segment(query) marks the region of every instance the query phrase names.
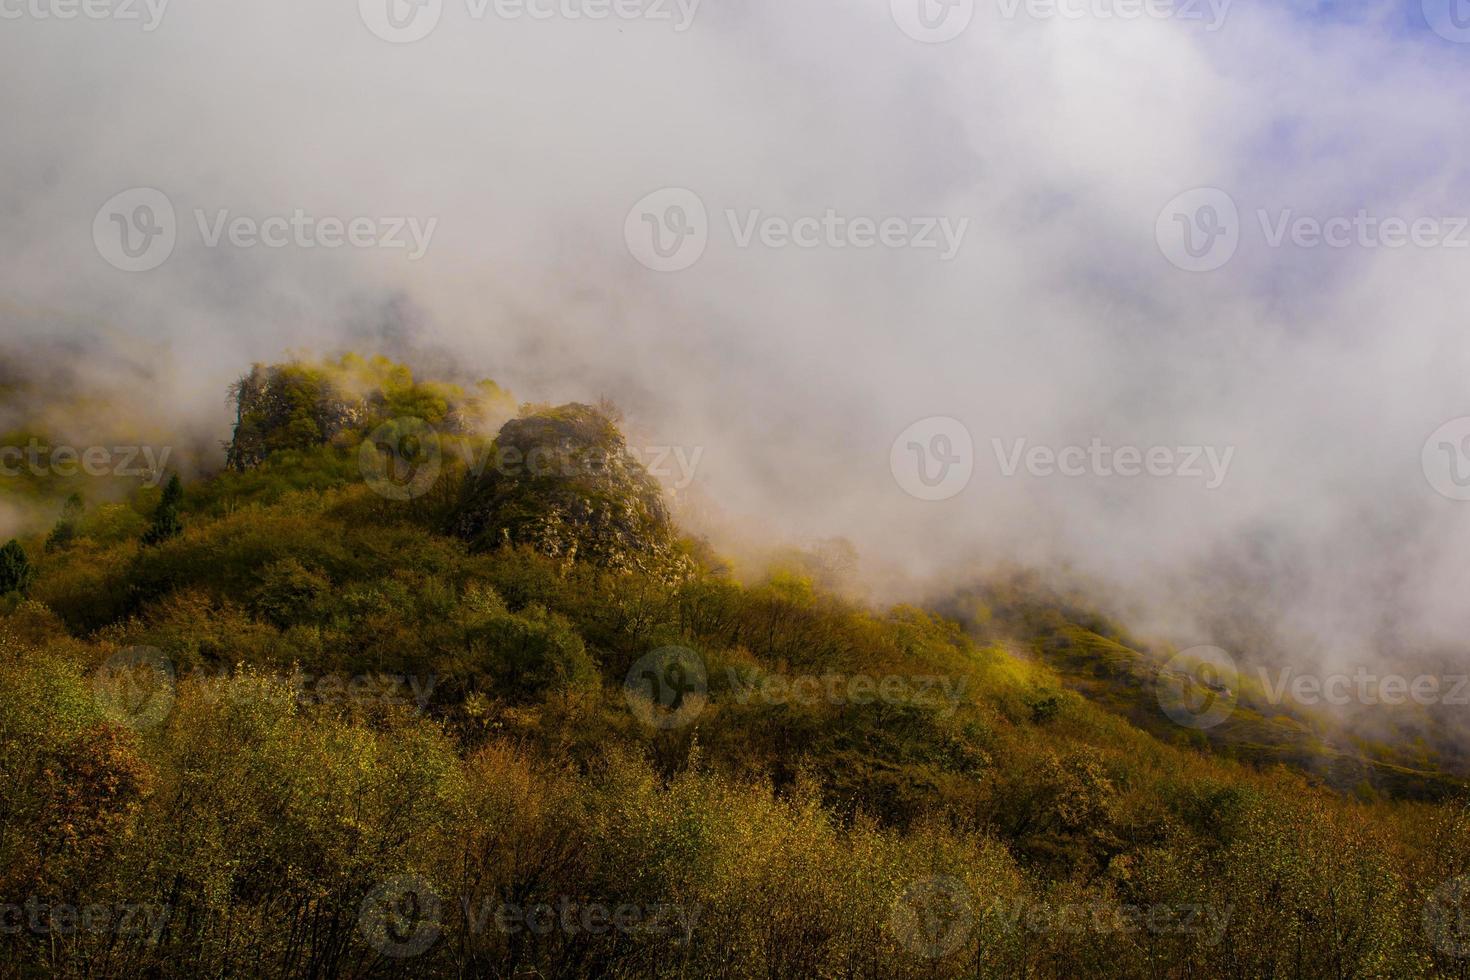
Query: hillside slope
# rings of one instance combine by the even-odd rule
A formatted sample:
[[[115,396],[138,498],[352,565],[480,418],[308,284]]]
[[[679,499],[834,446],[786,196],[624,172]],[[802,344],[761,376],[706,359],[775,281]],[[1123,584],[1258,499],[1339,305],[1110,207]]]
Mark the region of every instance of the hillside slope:
[[[0,612],[0,906],[38,910],[19,930],[0,930],[0,974],[22,976],[859,976],[1460,976],[1459,877],[1470,871],[1470,816],[1456,803],[1336,790],[1293,747],[1252,756],[1174,735],[1147,712],[1145,655],[1120,635],[1054,607],[1047,626],[956,620],[920,608],[869,609],[832,596],[791,568],[739,583],[703,543],[680,538],[631,467],[607,479],[509,484],[486,474],[500,439],[522,439],[562,417],[611,438],[612,422],[585,406],[525,409],[519,421],[494,430],[445,421],[481,395],[380,367],[362,413],[323,429],[254,420],[236,467],[185,486],[180,535],[141,545],[160,493],[144,486],[125,504],[134,520],[80,518],[74,537],[47,552],[44,528],[21,541],[38,574],[28,594],[5,597]],[[563,520],[567,538],[518,533],[538,507],[548,514],[638,514],[637,535],[597,518]],[[112,916],[101,928],[55,925],[55,911],[96,906]],[[328,369],[299,365],[311,385]]]
[[[999,641],[1055,670],[1065,686],[1166,742],[1197,747],[1257,765],[1285,764],[1309,774],[1342,791],[1367,796],[1381,793],[1396,797],[1441,800],[1465,794],[1464,758],[1434,750],[1436,745],[1452,748],[1461,740],[1410,705],[1380,707],[1380,714],[1400,718],[1407,734],[1399,741],[1377,740],[1356,729],[1352,719],[1274,695],[1268,688],[1270,672],[1232,663],[1227,682],[1210,691],[1207,680],[1173,662],[1176,651],[1150,648],[1081,600],[1046,587],[1032,574],[1011,572],[977,587],[959,589],[936,606],[978,638]],[[1196,726],[1181,723],[1163,708],[1172,700],[1205,706],[1216,700],[1229,711]]]

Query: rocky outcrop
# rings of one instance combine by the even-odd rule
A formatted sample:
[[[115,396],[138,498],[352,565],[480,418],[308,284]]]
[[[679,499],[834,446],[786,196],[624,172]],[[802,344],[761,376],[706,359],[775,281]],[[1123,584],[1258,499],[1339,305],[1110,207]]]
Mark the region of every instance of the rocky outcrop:
[[[309,363],[297,361],[272,366],[258,365],[230,388],[237,410],[237,421],[226,459],[229,467],[241,471],[259,465],[277,450],[303,450],[332,442],[344,434],[359,436],[388,419],[416,418],[442,435],[463,435],[484,430],[491,420],[508,418],[515,405],[510,395],[491,381],[482,381],[467,391],[456,384],[415,381],[409,368],[378,357],[369,361],[349,355],[338,362]]]
[[[362,425],[369,411],[363,400],[347,397],[323,374],[297,364],[268,366],[257,365],[230,389],[237,405],[237,420],[227,456],[227,465],[232,469],[243,470],[259,465],[270,453],[280,449],[302,449],[328,442],[343,430]]]
[[[681,549],[659,485],[627,451],[625,441],[615,424],[595,408],[576,403],[540,411],[512,420],[500,430],[492,456],[482,473],[468,482],[451,529],[478,550],[508,545],[527,545],[551,557],[586,560],[609,568],[643,572],[665,580],[687,577],[694,565]]]

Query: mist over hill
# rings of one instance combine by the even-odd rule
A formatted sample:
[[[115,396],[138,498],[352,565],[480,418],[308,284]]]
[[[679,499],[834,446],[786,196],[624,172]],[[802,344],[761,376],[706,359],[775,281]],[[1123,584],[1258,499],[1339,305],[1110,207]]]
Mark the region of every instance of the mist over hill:
[[[0,1],[0,716],[0,976],[762,976],[1462,976],[1470,949],[1466,782],[1470,777],[1470,360],[1460,299],[1470,231],[1469,35],[1458,1],[1004,0],[360,0],[343,4]]]
[[[0,47],[19,84],[0,94],[0,110],[25,137],[5,146],[4,335],[108,335],[126,360],[151,349],[152,386],[195,418],[219,418],[221,384],[292,347],[412,354],[438,377],[457,364],[483,365],[512,390],[552,403],[609,396],[662,443],[704,448],[697,489],[737,529],[771,528],[774,537],[845,538],[905,579],[950,576],[977,558],[1071,568],[1102,582],[1179,643],[1237,644],[1219,610],[1297,661],[1341,665],[1454,653],[1465,632],[1465,512],[1425,482],[1419,453],[1432,432],[1465,410],[1456,249],[1416,247],[1303,247],[1273,230],[1293,221],[1446,219],[1467,210],[1457,142],[1459,47],[1389,4],[1319,12],[1284,4],[1227,5],[1222,18],[1036,18],[980,7],[967,31],[941,45],[914,42],[881,3],[838,12],[812,1],[699,6],[691,20],[481,20],[452,3],[434,33],[413,44],[384,43],[353,10],[310,9],[274,0],[242,10],[177,6],[147,33],[115,23],[17,22]],[[1225,479],[1004,475],[1001,462],[1018,440],[1056,452],[1097,438],[1109,447],[1234,449]],[[438,219],[426,249],[242,247],[209,232],[225,220],[296,219]],[[975,475],[963,494],[932,505],[898,489],[885,462],[894,439],[918,419],[958,418],[973,437]],[[92,221],[108,198],[132,187],[156,188],[170,199],[180,228],[169,260],[146,273],[119,272],[98,256]],[[1241,241],[1228,265],[1205,273],[1182,271],[1159,252],[1156,221],[1174,196],[1199,186],[1224,189],[1241,214]],[[666,186],[693,191],[709,216],[709,244],[694,266],[672,274],[645,269],[623,241],[630,208]],[[957,248],[830,248],[770,247],[761,222],[825,221],[830,210],[843,225],[894,218],[969,220]]]

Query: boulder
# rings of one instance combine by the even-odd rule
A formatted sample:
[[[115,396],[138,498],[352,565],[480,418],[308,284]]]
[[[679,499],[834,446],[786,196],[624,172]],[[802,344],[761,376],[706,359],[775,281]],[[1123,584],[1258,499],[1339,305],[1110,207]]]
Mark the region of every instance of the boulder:
[[[591,406],[575,403],[553,408],[542,409],[507,422],[500,431],[492,455],[482,472],[468,481],[451,530],[480,551],[507,545],[527,545],[550,557],[590,561],[606,568],[642,572],[668,581],[688,576],[694,564],[681,548],[659,484],[627,450],[624,438],[610,418]]]

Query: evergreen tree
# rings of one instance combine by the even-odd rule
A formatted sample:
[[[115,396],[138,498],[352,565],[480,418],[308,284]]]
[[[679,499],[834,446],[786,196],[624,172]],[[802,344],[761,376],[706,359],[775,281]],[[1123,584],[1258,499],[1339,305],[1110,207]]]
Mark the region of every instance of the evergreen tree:
[[[84,503],[80,494],[73,493],[66,502],[60,518],[48,537],[44,548],[49,553],[69,547],[75,538],[79,521],[84,510]]]
[[[176,473],[170,479],[164,489],[158,506],[154,513],[152,523],[143,536],[142,543],[146,546],[156,545],[179,535],[183,530],[183,525],[179,516],[179,508],[182,502],[183,492],[182,485]]]
[[[11,539],[0,551],[0,595],[16,592],[27,594],[34,577],[34,572],[23,549],[17,540]]]

